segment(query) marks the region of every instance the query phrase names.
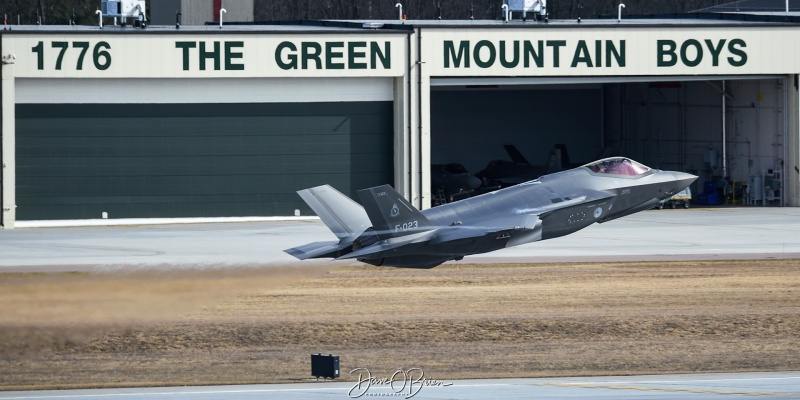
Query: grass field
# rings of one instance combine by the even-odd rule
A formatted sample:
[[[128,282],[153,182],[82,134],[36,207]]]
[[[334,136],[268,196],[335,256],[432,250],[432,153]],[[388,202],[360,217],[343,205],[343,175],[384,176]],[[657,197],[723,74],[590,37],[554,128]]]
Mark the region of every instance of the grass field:
[[[315,264],[307,268],[232,268],[202,271],[193,269],[95,273],[0,274],[0,389],[290,382],[310,380],[310,353],[340,354],[343,380],[355,380],[347,372],[358,367],[369,368],[373,375],[386,376],[398,368],[422,367],[428,377],[439,379],[737,371],[800,370],[800,260],[543,265],[444,265],[428,271]]]

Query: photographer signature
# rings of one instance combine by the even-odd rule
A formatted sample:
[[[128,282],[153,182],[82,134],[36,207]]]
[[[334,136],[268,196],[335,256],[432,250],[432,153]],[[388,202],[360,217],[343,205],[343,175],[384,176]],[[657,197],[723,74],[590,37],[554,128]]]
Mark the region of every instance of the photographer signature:
[[[406,399],[410,399],[419,393],[423,387],[441,387],[450,386],[453,384],[426,378],[424,372],[421,368],[412,368],[407,370],[401,369],[396,370],[393,374],[386,378],[375,378],[367,368],[357,368],[349,372],[351,375],[358,372],[358,382],[349,390],[348,394],[350,398],[359,398],[363,396],[378,396],[382,397],[393,396],[402,396]],[[388,388],[391,392],[368,393],[373,386],[382,386]]]

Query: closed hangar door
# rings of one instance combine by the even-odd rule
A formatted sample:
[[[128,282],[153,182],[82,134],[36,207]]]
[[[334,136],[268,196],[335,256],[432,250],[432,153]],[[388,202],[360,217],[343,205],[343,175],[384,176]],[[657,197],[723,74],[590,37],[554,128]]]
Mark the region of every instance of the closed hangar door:
[[[145,79],[133,80],[21,79],[17,81],[16,113],[17,219],[38,220],[99,218],[106,212],[109,218],[259,216],[293,215],[298,208],[304,216],[312,213],[295,191],[326,183],[351,196],[360,188],[390,183],[393,175],[393,116],[391,79],[319,79]]]

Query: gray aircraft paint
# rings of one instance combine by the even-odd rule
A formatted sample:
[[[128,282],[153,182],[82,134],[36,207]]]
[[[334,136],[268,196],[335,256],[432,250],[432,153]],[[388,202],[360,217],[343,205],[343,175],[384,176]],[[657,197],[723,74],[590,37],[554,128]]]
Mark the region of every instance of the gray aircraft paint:
[[[460,201],[421,211],[414,208],[398,193],[388,185],[359,190],[359,199],[368,220],[362,220],[358,225],[371,227],[335,241],[312,243],[285,251],[299,259],[316,258],[355,259],[369,264],[413,268],[430,268],[450,260],[458,260],[467,255],[484,253],[535,241],[555,238],[573,233],[594,223],[601,223],[648,209],[690,185],[698,177],[685,173],[650,169],[624,157],[613,157],[568,170],[543,176],[535,180]],[[332,193],[336,190],[326,185],[298,192],[305,198],[313,192],[316,198],[324,198],[324,208],[309,204],[330,228],[340,225],[337,208],[351,217],[362,214],[353,212],[352,205],[345,196]],[[625,166],[628,172],[607,172],[600,167],[615,168]]]

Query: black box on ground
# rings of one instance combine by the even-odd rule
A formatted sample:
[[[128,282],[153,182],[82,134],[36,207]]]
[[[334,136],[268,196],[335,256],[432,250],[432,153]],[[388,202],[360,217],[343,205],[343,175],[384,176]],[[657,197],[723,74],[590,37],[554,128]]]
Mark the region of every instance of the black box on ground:
[[[336,378],[340,376],[340,363],[339,356],[333,355],[311,354],[311,375],[317,378]]]

